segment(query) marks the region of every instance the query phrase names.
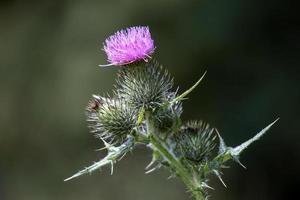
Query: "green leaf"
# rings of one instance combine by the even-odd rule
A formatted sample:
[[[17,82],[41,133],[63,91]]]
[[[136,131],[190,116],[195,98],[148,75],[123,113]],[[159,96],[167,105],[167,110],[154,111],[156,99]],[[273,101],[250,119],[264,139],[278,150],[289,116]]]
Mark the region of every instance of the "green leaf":
[[[82,170],[70,177],[64,180],[64,181],[68,181],[75,178],[85,174],[91,173],[96,170],[99,169],[103,168],[102,167],[110,164],[111,166],[111,174],[113,171],[113,164],[117,161],[121,159],[126,153],[130,151],[130,150],[134,145],[134,138],[130,136],[129,136],[126,142],[125,141],[122,145],[115,147],[117,146],[109,146],[108,149],[108,154],[102,159],[90,166]]]
[[[280,119],[278,117],[276,120],[263,129],[252,138],[248,140],[240,145],[236,147],[231,149],[230,152],[230,154],[234,157],[238,156],[248,147],[254,142],[260,139],[271,127],[273,125]]]
[[[191,92],[198,86],[203,79],[206,74],[206,70],[204,73],[198,81],[190,88],[183,93],[172,100],[169,104],[171,105],[177,102],[177,101],[181,101],[182,100]]]
[[[210,174],[208,173],[212,172],[217,175],[214,170],[219,170],[223,165],[223,164],[229,160],[232,160],[236,162],[244,168],[247,168],[240,162],[239,158],[240,154],[251,144],[255,141],[259,140],[271,127],[273,125],[280,119],[278,118],[273,122],[269,125],[263,129],[252,138],[248,140],[240,145],[234,148],[230,147],[227,147],[223,139],[220,135],[218,131],[215,129],[220,140],[219,149],[218,155],[210,162],[206,163],[206,164],[203,169],[204,169],[205,174]]]

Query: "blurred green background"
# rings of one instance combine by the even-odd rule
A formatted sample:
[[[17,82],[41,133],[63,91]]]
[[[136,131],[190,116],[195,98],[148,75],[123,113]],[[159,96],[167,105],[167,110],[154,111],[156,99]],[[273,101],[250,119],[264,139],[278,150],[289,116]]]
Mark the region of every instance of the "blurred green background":
[[[144,168],[151,158],[150,152],[144,148],[138,148],[117,164],[113,176],[109,175],[108,169],[66,183],[62,180],[105,155],[94,150],[102,146],[101,142],[87,132],[84,110],[92,94],[103,94],[111,91],[116,75],[117,68],[98,68],[97,64],[106,64],[106,56],[101,50],[104,39],[117,30],[135,25],[149,25],[157,48],[155,56],[174,76],[176,85],[180,85],[180,91],[189,88],[207,69],[208,73],[200,87],[195,90],[184,103],[184,119],[202,119],[217,127],[229,145],[237,145],[250,137],[278,117],[282,118],[262,140],[256,143],[245,152],[241,160],[247,167],[247,171],[231,162],[232,168],[225,170],[224,180],[228,186],[228,190],[213,177],[211,181],[216,190],[211,192],[213,200],[265,200],[292,199],[300,185],[300,144],[299,139],[300,65],[300,30],[299,9],[296,5],[296,1],[272,0],[200,0],[154,0],[150,1],[134,0],[99,0],[95,1],[63,0],[35,1],[8,0],[0,2],[0,161],[0,200],[165,200],[188,200],[190,196],[180,181],[175,179],[167,180],[168,172],[162,170],[144,176]]]

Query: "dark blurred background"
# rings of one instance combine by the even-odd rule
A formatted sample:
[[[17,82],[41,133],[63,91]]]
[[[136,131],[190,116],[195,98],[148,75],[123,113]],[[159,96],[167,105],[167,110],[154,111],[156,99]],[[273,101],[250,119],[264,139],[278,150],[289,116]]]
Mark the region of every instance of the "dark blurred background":
[[[237,145],[249,138],[278,117],[282,118],[261,141],[257,142],[243,154],[241,160],[248,167],[245,171],[235,163],[231,163],[232,168],[225,170],[224,180],[228,186],[227,190],[213,177],[211,181],[216,190],[211,192],[213,200],[265,200],[294,199],[300,184],[300,144],[299,140],[300,62],[300,31],[299,8],[295,1],[273,0],[199,0],[154,0],[150,1],[134,0],[99,0],[95,1],[63,0],[35,1],[0,1],[0,174],[0,200],[7,200],[188,200],[190,196],[180,181],[175,179],[167,180],[168,172],[161,170],[149,175],[144,175],[144,168],[151,158],[150,152],[144,148],[138,148],[116,165],[114,176],[109,176],[109,169],[68,182],[62,180],[105,155],[94,150],[102,146],[101,142],[87,132],[84,110],[92,94],[103,94],[111,90],[116,76],[116,68],[99,69],[98,64],[106,64],[106,56],[101,50],[104,39],[117,30],[135,25],[149,25],[156,45],[156,58],[174,75],[176,85],[180,85],[180,91],[189,88],[207,69],[208,73],[202,84],[189,97],[184,103],[184,119],[202,119],[217,127],[229,145]]]

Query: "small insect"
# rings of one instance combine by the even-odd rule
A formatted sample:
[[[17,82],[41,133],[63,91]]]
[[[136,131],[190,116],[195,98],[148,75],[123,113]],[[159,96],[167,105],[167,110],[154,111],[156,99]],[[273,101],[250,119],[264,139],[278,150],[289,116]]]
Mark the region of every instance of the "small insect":
[[[99,106],[100,106],[101,102],[102,101],[100,97],[96,95],[93,95],[93,99],[89,101],[88,105],[88,109],[94,110],[94,111],[98,110]]]

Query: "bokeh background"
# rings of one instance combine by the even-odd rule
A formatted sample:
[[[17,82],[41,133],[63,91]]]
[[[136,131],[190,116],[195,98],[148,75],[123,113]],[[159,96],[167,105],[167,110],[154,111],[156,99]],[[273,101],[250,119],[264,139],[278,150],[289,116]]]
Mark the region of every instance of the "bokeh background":
[[[105,155],[94,150],[103,145],[87,131],[84,112],[87,103],[92,94],[103,94],[111,91],[116,75],[117,68],[100,69],[97,65],[106,63],[106,57],[101,50],[104,39],[117,30],[135,25],[149,25],[157,47],[155,56],[171,73],[182,91],[192,85],[206,69],[208,73],[201,85],[189,97],[184,103],[184,119],[202,119],[217,127],[229,145],[237,145],[250,137],[278,117],[282,118],[261,141],[256,143],[244,153],[241,160],[247,167],[246,171],[233,162],[230,169],[225,170],[224,180],[228,186],[227,190],[213,177],[211,181],[216,190],[211,192],[213,200],[265,200],[294,199],[300,184],[300,144],[299,139],[300,65],[300,30],[299,9],[295,1],[273,0],[154,0],[150,1],[134,0],[99,0],[91,1],[67,0],[35,1],[8,0],[0,2],[0,182],[0,200],[7,200],[188,200],[190,197],[181,182],[175,179],[167,180],[168,172],[161,170],[149,175],[144,175],[144,168],[151,158],[150,152],[144,148],[138,148],[117,164],[113,176],[109,175],[108,169],[66,183],[62,180]]]

